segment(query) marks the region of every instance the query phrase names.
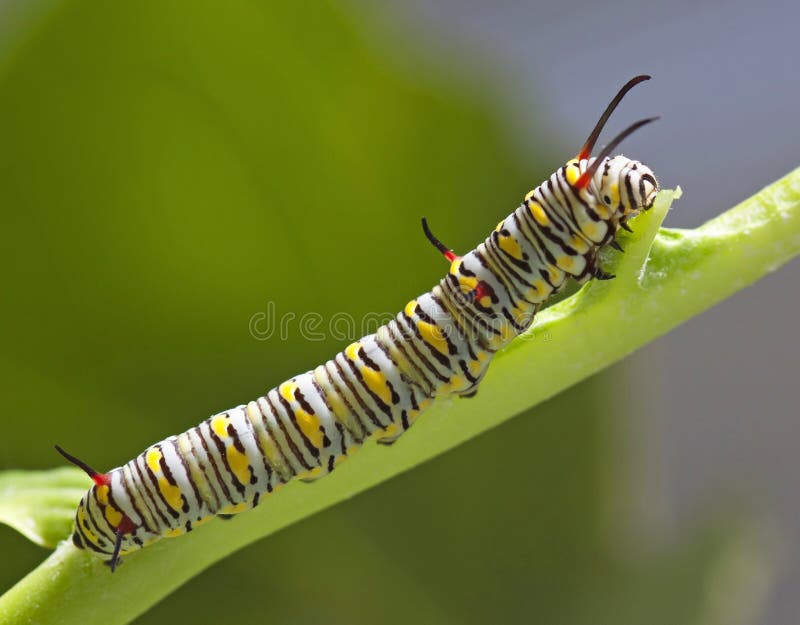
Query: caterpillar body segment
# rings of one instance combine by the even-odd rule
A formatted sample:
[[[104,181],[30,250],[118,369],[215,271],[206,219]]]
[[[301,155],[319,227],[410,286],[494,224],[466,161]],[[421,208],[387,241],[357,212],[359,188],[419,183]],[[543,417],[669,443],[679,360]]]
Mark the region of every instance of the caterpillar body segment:
[[[460,256],[439,241],[423,219],[424,234],[450,264],[447,274],[430,291],[410,300],[394,319],[346,348],[324,364],[284,382],[252,402],[212,416],[190,430],[157,443],[126,464],[102,475],[57,447],[66,458],[86,471],[95,483],[77,506],[73,544],[98,554],[114,569],[122,557],[163,537],[176,537],[215,517],[226,518],[258,505],[264,497],[291,480],[313,481],[329,473],[371,437],[386,445],[394,442],[438,396],[474,396],[494,354],[529,327],[541,305],[570,280],[610,279],[598,264],[598,254],[636,214],[651,207],[660,188],[650,168],[637,161],[610,154],[624,137],[653,119],[638,121],[615,138],[595,159],[590,154],[603,125],[628,89],[649,77],[639,76],[626,83],[608,107],[580,152],[535,189],[473,250]]]

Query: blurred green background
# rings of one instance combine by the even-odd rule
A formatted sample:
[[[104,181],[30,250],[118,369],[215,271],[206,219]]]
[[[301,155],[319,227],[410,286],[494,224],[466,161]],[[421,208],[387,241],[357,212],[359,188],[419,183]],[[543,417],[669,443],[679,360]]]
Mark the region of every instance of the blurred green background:
[[[253,398],[279,382],[326,359],[348,341],[304,339],[294,321],[287,338],[254,339],[249,321],[273,302],[278,315],[390,313],[436,281],[444,268],[420,232],[419,217],[426,215],[441,238],[458,250],[470,249],[533,186],[576,149],[574,145],[551,146],[514,137],[494,87],[503,75],[454,71],[432,61],[376,14],[348,4],[243,2],[7,3],[0,72],[0,193],[3,209],[3,434],[0,438],[0,469],[60,466],[51,444],[57,442],[97,467],[116,467],[156,440],[188,428],[212,413]],[[710,623],[732,611],[744,623],[761,594],[748,586],[748,569],[759,564],[739,523],[727,517],[702,520],[678,540],[658,545],[630,509],[631,467],[625,432],[630,414],[646,400],[629,391],[633,372],[621,365],[533,412],[398,479],[259,543],[210,569],[138,620],[143,623],[205,622],[346,623]],[[0,590],[6,589],[46,555],[5,527],[0,527]],[[580,118],[581,135],[591,127],[600,108]],[[597,96],[602,105],[624,75]]]

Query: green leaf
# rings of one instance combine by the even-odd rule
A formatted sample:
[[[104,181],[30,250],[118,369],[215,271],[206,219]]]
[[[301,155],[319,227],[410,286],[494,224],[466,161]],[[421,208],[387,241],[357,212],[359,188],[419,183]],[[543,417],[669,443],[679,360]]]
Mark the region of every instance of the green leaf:
[[[10,471],[0,472],[0,521],[14,528],[35,543],[45,547],[53,548],[70,533],[75,512],[79,500],[92,483],[82,471],[67,467],[44,471]]]
[[[212,523],[176,541],[165,540],[127,558],[124,566],[114,576],[94,557],[64,542],[48,560],[0,599],[0,615],[16,622],[48,621],[57,609],[59,623],[126,623],[202,569],[249,543],[394,476],[497,425],[615,361],[636,348],[789,261],[800,252],[800,168],[732,210],[694,231],[663,231],[655,235],[676,193],[662,191],[653,210],[634,221],[635,233],[622,241],[627,253],[612,266],[617,278],[609,284],[591,283],[574,296],[544,311],[534,328],[497,357],[476,398],[436,404],[398,444],[388,450],[370,444],[330,476],[312,485],[292,484],[269,498],[269,503],[228,523]],[[100,607],[111,601],[115,607],[110,613]]]

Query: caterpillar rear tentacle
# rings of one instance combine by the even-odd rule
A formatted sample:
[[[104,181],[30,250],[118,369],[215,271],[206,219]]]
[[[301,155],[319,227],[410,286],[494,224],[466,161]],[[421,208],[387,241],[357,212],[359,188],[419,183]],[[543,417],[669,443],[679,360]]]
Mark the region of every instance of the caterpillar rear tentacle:
[[[57,447],[61,454],[88,473],[95,483],[78,504],[72,540],[77,547],[99,554],[114,570],[122,557],[162,538],[180,535],[215,517],[228,518],[259,504],[261,499],[291,480],[313,481],[327,475],[371,437],[386,445],[393,444],[436,398],[447,396],[473,397],[495,353],[529,327],[541,305],[570,279],[581,281],[614,277],[597,266],[598,251],[607,245],[615,246],[614,237],[632,216],[651,207],[660,188],[651,170],[640,162],[611,154],[622,139],[654,118],[639,121],[622,132],[594,159],[590,155],[606,121],[626,92],[649,76],[638,76],[627,83],[608,106],[579,153],[523,198],[523,202],[476,248],[460,257],[433,235],[424,218],[422,224],[426,237],[451,265],[448,272],[432,290],[410,301],[396,317],[373,333],[355,342],[327,362],[276,387],[254,401],[210,417],[194,428],[155,444],[123,466],[102,474]]]

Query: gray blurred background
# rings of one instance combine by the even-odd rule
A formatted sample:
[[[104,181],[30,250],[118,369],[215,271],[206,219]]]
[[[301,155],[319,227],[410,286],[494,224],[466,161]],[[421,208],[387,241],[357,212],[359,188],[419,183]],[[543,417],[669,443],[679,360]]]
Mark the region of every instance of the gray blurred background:
[[[418,217],[426,213],[442,238],[459,250],[475,243],[533,186],[575,153],[615,90],[634,74],[651,73],[655,79],[633,90],[610,122],[605,139],[638,118],[660,113],[662,119],[627,140],[622,151],[651,165],[664,186],[685,190],[666,220],[669,227],[695,227],[800,165],[798,38],[799,9],[793,3],[557,3],[432,1],[275,3],[262,0],[102,3],[83,0],[0,1],[0,205],[4,207],[1,380],[4,408],[0,469],[61,466],[51,446],[56,441],[98,467],[115,467],[150,444],[319,363],[344,345],[334,340],[255,341],[247,322],[271,300],[284,312],[353,313],[394,310],[436,281],[442,270],[419,231]],[[587,382],[432,462],[249,547],[209,569],[140,618],[141,623],[211,622],[472,624],[537,622],[549,625],[795,624],[800,613],[800,540],[797,312],[800,272],[796,261]],[[47,555],[1,525],[0,592]],[[405,268],[389,280],[381,257]]]
[[[396,29],[433,52],[438,62],[459,73],[487,77],[508,109],[516,142],[525,143],[544,135],[570,153],[583,142],[594,117],[625,78],[644,72],[654,77],[631,93],[609,124],[606,139],[635,119],[660,113],[662,120],[626,141],[622,151],[648,162],[666,187],[681,186],[684,192],[665,222],[666,227],[695,227],[800,164],[800,5],[790,1],[744,2],[713,1],[656,3],[620,0],[547,3],[501,0],[492,3],[406,0],[392,3]],[[800,268],[797,261],[633,355],[628,363],[637,373],[637,410],[629,421],[629,446],[636,459],[637,506],[648,527],[664,531],[663,540],[703,511],[707,499],[729,498],[750,505],[774,527],[779,573],[762,622],[777,625],[797,623],[800,612],[800,502],[800,408],[798,404]],[[530,112],[534,108],[546,112],[547,128]]]

